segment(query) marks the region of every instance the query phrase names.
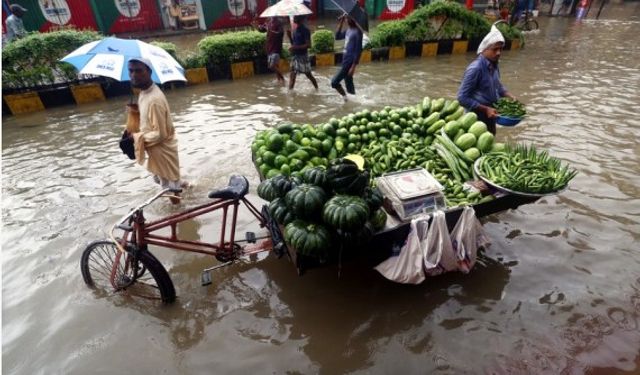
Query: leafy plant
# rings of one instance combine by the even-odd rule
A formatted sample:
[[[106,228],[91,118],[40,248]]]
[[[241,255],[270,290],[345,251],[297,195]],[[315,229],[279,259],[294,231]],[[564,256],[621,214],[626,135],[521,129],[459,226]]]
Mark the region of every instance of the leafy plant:
[[[505,39],[522,39],[523,37],[522,31],[515,27],[503,22],[497,24],[497,27],[503,35]]]
[[[190,69],[206,67],[207,59],[201,52],[194,52],[196,53],[191,53],[186,56],[183,60],[181,65],[182,65],[184,69]]]
[[[203,55],[206,59],[207,65],[221,65],[230,63],[236,61],[249,60],[255,57],[262,56],[266,56],[265,43],[266,35],[257,31],[242,31],[238,32],[232,32],[212,35],[204,38],[198,43],[198,48],[202,51]]]
[[[472,38],[482,37],[489,32],[491,24],[481,15],[475,12],[468,10],[458,3],[453,1],[441,0],[437,0],[428,5],[420,7],[415,10],[404,19],[409,31],[408,37],[412,40],[419,40],[420,36],[424,36],[422,40],[426,40],[438,38],[450,38],[462,33],[463,37]],[[444,22],[441,31],[439,25]],[[453,21],[453,26],[449,24]]]
[[[56,83],[73,81],[77,79],[77,71],[72,65],[58,61],[63,57],[77,48],[89,42],[100,39],[101,35],[93,31],[82,31],[71,29],[67,29],[44,33],[31,33],[24,37],[6,45],[2,52],[2,82],[3,88],[25,88]]]
[[[175,44],[170,42],[156,41],[152,41],[150,44],[158,47],[161,48],[171,55],[174,59],[178,60],[177,52],[177,48]]]
[[[441,35],[443,39],[459,39],[462,35],[464,28],[460,21],[453,19],[448,19],[446,23],[443,25],[440,36]]]
[[[316,30],[311,36],[311,51],[315,53],[327,53],[334,52],[334,48],[335,38],[333,32],[329,30]]]
[[[388,21],[380,24],[378,26],[371,34],[371,44],[373,47],[396,46],[403,46],[405,42],[408,29],[406,23],[403,21]]]

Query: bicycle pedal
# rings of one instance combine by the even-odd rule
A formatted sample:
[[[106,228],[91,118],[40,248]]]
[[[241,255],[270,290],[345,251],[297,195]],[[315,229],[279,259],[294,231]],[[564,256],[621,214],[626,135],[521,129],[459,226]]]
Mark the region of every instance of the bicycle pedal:
[[[212,284],[211,272],[209,271],[203,271],[201,275],[201,285],[203,286],[207,286]]]
[[[254,232],[246,232],[245,237],[245,238],[248,243],[256,243],[256,236]]]

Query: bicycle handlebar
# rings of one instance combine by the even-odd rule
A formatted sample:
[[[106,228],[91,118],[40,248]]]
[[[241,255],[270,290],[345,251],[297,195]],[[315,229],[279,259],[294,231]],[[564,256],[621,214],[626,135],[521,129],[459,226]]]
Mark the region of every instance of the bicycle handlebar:
[[[117,228],[126,221],[130,219],[135,213],[152,203],[157,199],[170,192],[174,192],[174,189],[164,189],[150,198],[146,201],[137,206],[130,211],[124,216],[119,219],[112,227],[110,235],[111,239],[116,245],[120,251],[125,251],[118,242],[115,238],[114,233]]]

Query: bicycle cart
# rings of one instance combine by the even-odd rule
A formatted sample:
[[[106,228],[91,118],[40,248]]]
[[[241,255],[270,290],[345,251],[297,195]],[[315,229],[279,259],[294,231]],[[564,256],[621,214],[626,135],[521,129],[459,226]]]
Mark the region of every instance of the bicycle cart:
[[[245,197],[249,187],[247,179],[243,176],[232,176],[227,187],[209,193],[210,202],[152,221],[146,221],[144,214],[144,208],[161,198],[176,198],[177,191],[168,189],[160,192],[133,209],[113,225],[110,239],[91,243],[84,250],[81,259],[81,268],[83,279],[89,287],[108,293],[125,292],[130,295],[170,303],[176,299],[176,293],[173,283],[167,271],[157,258],[150,252],[149,245],[153,245],[177,250],[214,256],[220,263],[203,271],[202,278],[203,286],[211,283],[210,271],[229,265],[243,257],[272,249],[271,235],[257,238],[254,233],[248,231],[244,240],[238,240],[235,235],[239,205],[244,206],[254,217],[262,229],[268,224],[262,213]],[[218,242],[212,243],[180,239],[177,232],[177,225],[181,222],[221,210],[221,226]],[[167,229],[171,232],[167,235],[160,232]],[[117,238],[116,231],[120,232]]]

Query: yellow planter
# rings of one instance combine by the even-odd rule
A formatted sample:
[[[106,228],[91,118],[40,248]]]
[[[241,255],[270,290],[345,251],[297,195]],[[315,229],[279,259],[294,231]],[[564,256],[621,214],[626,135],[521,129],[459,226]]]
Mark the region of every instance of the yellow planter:
[[[279,65],[278,67],[280,72],[286,72],[290,70],[290,65],[288,60],[283,58],[282,57],[279,61]]]
[[[88,83],[90,84],[75,85],[71,85],[70,88],[76,104],[81,104],[90,103],[98,101],[105,101],[106,99],[102,88],[99,84],[95,83]]]
[[[389,48],[389,60],[405,59],[406,50],[404,46],[400,47],[401,46],[394,46]]]
[[[519,49],[520,47],[520,39],[513,39],[511,42],[511,48],[512,50]]]
[[[459,41],[454,41],[453,45],[452,54],[464,54],[467,52],[468,46],[468,41],[464,40],[457,40]]]
[[[333,53],[321,53],[315,55],[316,59],[316,66],[331,66],[335,65],[335,54]]]
[[[34,112],[44,110],[45,108],[37,92],[26,92],[28,93],[16,94],[4,95],[3,97],[9,108],[12,114],[21,114]]]
[[[372,59],[372,53],[370,49],[366,49],[368,50],[362,50],[362,52],[360,58],[360,64],[365,63],[370,63]]]
[[[438,43],[436,42],[431,42],[429,43],[423,43],[422,45],[422,49],[421,56],[424,57],[432,57],[437,55],[438,47]]]
[[[231,64],[232,73],[232,77],[234,80],[243,78],[252,77],[254,74],[253,61],[249,61],[247,62],[240,62]]]
[[[185,70],[185,77],[187,80],[188,84],[192,85],[205,83],[209,82],[208,76],[206,68],[193,68]]]

